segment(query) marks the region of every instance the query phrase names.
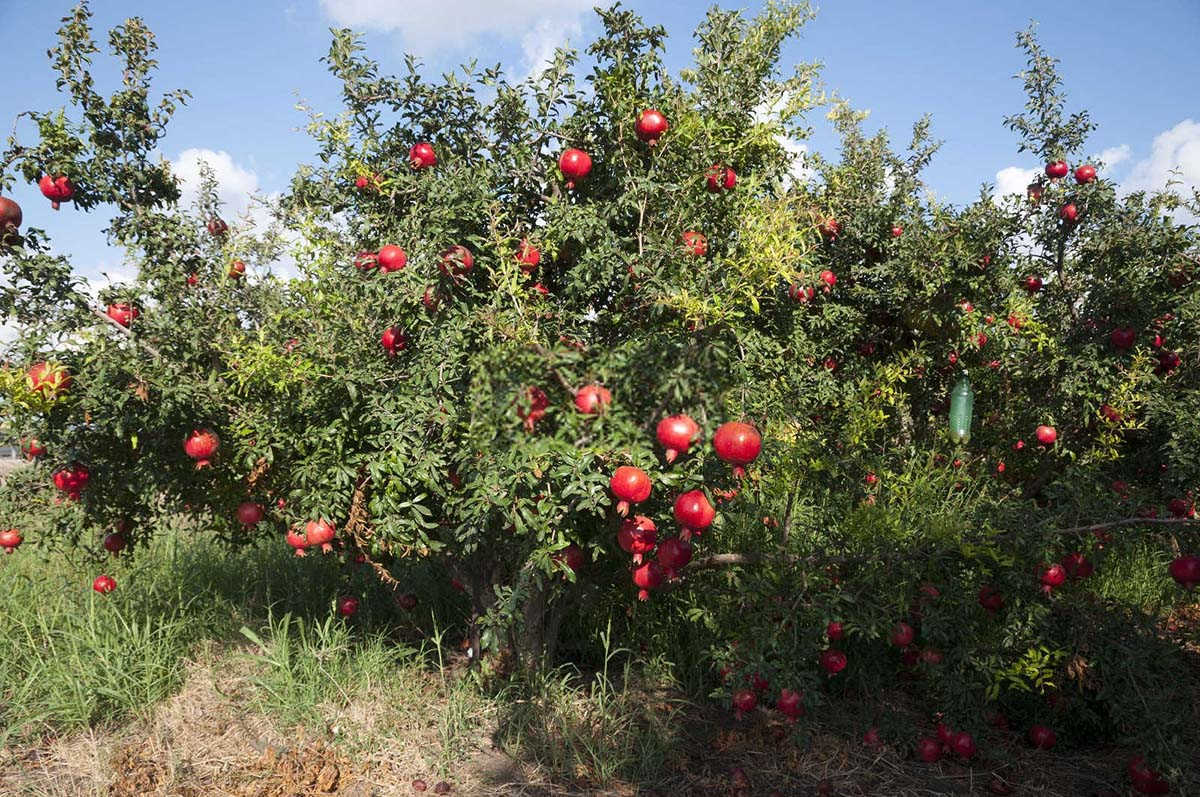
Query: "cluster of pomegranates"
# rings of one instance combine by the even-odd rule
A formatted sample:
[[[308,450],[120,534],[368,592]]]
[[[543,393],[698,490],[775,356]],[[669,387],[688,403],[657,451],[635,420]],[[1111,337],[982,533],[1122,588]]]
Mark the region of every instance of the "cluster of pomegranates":
[[[308,521],[305,525],[303,531],[292,529],[287,532],[285,539],[288,545],[294,548],[296,557],[305,556],[307,549],[319,547],[323,553],[332,552],[333,548],[332,544],[336,534],[336,527],[323,518],[315,521]]]

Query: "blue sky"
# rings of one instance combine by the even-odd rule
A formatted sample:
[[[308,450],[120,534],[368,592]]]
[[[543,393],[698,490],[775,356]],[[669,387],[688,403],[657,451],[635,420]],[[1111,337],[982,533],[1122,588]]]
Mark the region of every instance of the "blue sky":
[[[1019,189],[1038,165],[1015,151],[1015,137],[1000,124],[1004,115],[1019,110],[1024,100],[1015,74],[1024,62],[1014,46],[1014,33],[1036,19],[1044,46],[1061,60],[1070,108],[1087,107],[1100,127],[1088,150],[1114,161],[1109,175],[1129,189],[1161,185],[1171,168],[1181,169],[1186,184],[1200,184],[1200,4],[1197,0],[1059,2],[915,0],[827,0],[801,38],[786,49],[783,63],[821,60],[825,84],[871,114],[867,127],[887,127],[896,142],[906,143],[911,122],[926,112],[933,114],[935,135],[946,143],[926,177],[941,197],[961,204],[974,198],[984,180]],[[140,0],[96,0],[96,27],[103,31],[129,16],[142,16],[159,37],[159,88],[190,88],[194,100],[179,113],[161,151],[188,177],[199,155],[214,162],[228,199],[244,207],[247,192],[282,190],[295,165],[312,153],[296,103],[301,98],[320,110],[337,112],[337,87],[317,59],[327,51],[330,26],[345,24],[366,31],[370,53],[389,71],[399,70],[405,49],[417,52],[439,70],[473,57],[486,64],[499,62],[523,76],[560,41],[584,46],[598,30],[590,0],[216,0],[201,3]],[[18,110],[60,106],[46,56],[60,19],[71,6],[70,0],[0,0],[0,52],[5,53],[6,77],[0,84],[0,120],[5,136]],[[83,215],[68,207],[53,215],[32,186],[15,191],[30,223],[48,229],[82,274],[120,273],[120,255],[103,245],[103,214]],[[701,2],[634,0],[625,4],[669,30],[668,61],[676,69],[690,62],[694,26],[709,4]],[[813,115],[817,131],[808,148],[832,155],[835,143],[819,114]],[[756,11],[757,2],[719,4]]]

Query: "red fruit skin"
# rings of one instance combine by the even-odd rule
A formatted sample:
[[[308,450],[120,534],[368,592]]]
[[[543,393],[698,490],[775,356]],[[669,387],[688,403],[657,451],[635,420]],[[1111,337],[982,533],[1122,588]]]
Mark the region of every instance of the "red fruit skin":
[[[676,521],[681,527],[680,537],[688,541],[693,534],[698,536],[711,525],[715,517],[715,510],[704,493],[700,490],[692,490],[679,495],[674,502],[674,516]]]
[[[536,386],[530,386],[525,390],[524,399],[529,404],[527,409],[524,404],[518,403],[517,414],[523,421],[527,431],[532,432],[537,422],[543,418],[549,405],[549,398],[543,390]]]
[[[22,443],[21,448],[23,454],[28,460],[33,460],[45,455],[47,449],[36,439],[31,439]]]
[[[830,641],[839,641],[844,638],[845,633],[842,623],[834,621],[827,624],[826,635]]]
[[[833,271],[827,270],[822,270],[819,275],[820,280],[825,284],[824,292],[829,293],[831,288],[835,286],[837,282],[837,278]]]
[[[640,564],[644,555],[654,550],[657,540],[657,533],[656,526],[650,518],[639,515],[631,518],[625,518],[622,522],[617,534],[618,542],[621,548],[632,555],[634,564]]]
[[[566,547],[554,555],[555,561],[561,561],[574,572],[578,573],[586,565],[586,558],[584,552],[575,543],[571,543]]]
[[[634,569],[632,575],[635,585],[639,588],[638,601],[645,601],[649,599],[650,591],[659,587],[663,579],[663,570],[656,561],[649,560]]]
[[[419,142],[410,147],[409,158],[409,162],[412,168],[417,170],[421,170],[433,167],[437,162],[437,158],[436,153],[432,145],[428,142]]]
[[[559,168],[567,179],[567,189],[573,189],[578,181],[582,180],[590,173],[592,166],[592,160],[589,154],[577,148],[571,148],[564,151],[560,156],[558,164]]]
[[[964,759],[970,759],[977,753],[977,747],[972,735],[964,731],[956,734],[950,744],[951,749],[960,757]]]
[[[707,238],[702,234],[698,232],[688,230],[681,235],[684,251],[696,257],[702,257],[706,255],[708,250]]]
[[[761,436],[752,425],[739,422],[728,422],[719,427],[713,437],[713,446],[719,459],[734,466],[734,477],[741,478],[745,472],[744,467],[754,461],[761,453]]]
[[[666,577],[670,580],[677,578],[679,571],[691,561],[693,554],[693,547],[690,541],[677,538],[668,538],[658,546],[657,558],[664,571]]]
[[[1061,564],[1042,564],[1039,574],[1039,579],[1043,590],[1047,595],[1055,588],[1064,584],[1067,578],[1067,573]]]
[[[387,273],[404,269],[407,264],[407,255],[404,249],[395,245],[385,245],[380,249],[374,259],[382,272]]]
[[[394,326],[385,329],[381,335],[381,345],[389,358],[395,357],[398,352],[406,350],[408,346],[408,338],[398,327]]]
[[[207,221],[206,228],[210,235],[217,238],[224,236],[228,230],[228,226],[223,220],[218,217],[214,216]]]
[[[232,279],[238,279],[245,275],[246,265],[243,261],[234,259],[231,263],[227,272],[228,277]]]
[[[101,575],[94,580],[92,587],[95,592],[104,595],[111,593],[116,587],[116,582],[111,576],[105,575]]]
[[[1095,181],[1097,175],[1096,168],[1090,164],[1085,164],[1076,168],[1074,172],[1074,177],[1077,184],[1087,184]]]
[[[106,316],[121,326],[128,327],[140,315],[140,311],[136,308],[126,303],[116,303],[108,306],[106,310]]]
[[[219,437],[212,430],[206,428],[202,429],[194,429],[184,440],[184,450],[187,456],[195,461],[197,470],[208,466],[219,447],[220,443]]]
[[[636,504],[646,500],[650,496],[652,484],[648,475],[640,469],[632,466],[622,466],[617,468],[610,480],[610,490],[618,500],[617,509],[618,514],[623,516],[627,514],[630,504]]]
[[[915,638],[915,632],[911,625],[904,622],[898,622],[893,628],[889,638],[892,645],[902,648],[912,644]]]
[[[726,190],[731,190],[736,186],[737,176],[736,172],[730,167],[719,164],[714,164],[708,171],[706,177],[706,182],[707,190],[712,193],[719,193]]]
[[[1069,172],[1069,168],[1066,162],[1059,160],[1047,164],[1045,168],[1045,174],[1052,179],[1058,179],[1066,176]]]
[[[23,543],[24,538],[16,528],[0,531],[0,548],[3,548],[7,554],[11,554]]]
[[[839,650],[831,648],[823,650],[819,656],[819,664],[824,671],[831,676],[839,673],[847,667],[848,663],[847,655]]]
[[[1078,217],[1078,207],[1072,203],[1069,203],[1062,206],[1059,211],[1059,215],[1062,220],[1068,224],[1071,224],[1077,221]]]
[[[304,537],[306,541],[306,547],[320,547],[323,553],[330,553],[333,549],[332,542],[336,534],[336,528],[325,519],[315,521],[308,521],[305,526]]]
[[[1027,291],[1032,294],[1040,291],[1043,286],[1043,282],[1041,278],[1037,276],[1030,276],[1025,279],[1024,285]]]
[[[359,605],[359,598],[352,596],[341,596],[337,602],[337,608],[338,614],[344,617],[351,617],[358,613]]]
[[[796,302],[804,304],[815,298],[815,290],[813,286],[799,286],[794,284],[789,287],[789,295]]]
[[[979,590],[978,600],[981,606],[986,610],[993,613],[1003,608],[1004,602],[1003,596],[991,586],[984,586]]]
[[[1163,780],[1158,772],[1149,768],[1146,764],[1143,756],[1135,755],[1130,760],[1127,767],[1134,791],[1145,794],[1169,794],[1169,784]]]
[[[439,270],[445,275],[458,277],[467,275],[473,268],[474,262],[473,256],[469,249],[462,245],[455,245],[441,252],[441,259],[439,263]]]
[[[1073,580],[1080,580],[1090,577],[1094,572],[1094,566],[1086,556],[1079,552],[1073,552],[1064,555],[1060,561],[1061,564],[1066,571],[1069,578]]]
[[[586,385],[576,392],[574,400],[576,408],[583,414],[598,414],[604,412],[612,402],[612,394],[608,389],[598,385]]]
[[[790,722],[794,722],[806,713],[802,693],[785,688],[783,688],[776,703],[776,707]]]
[[[0,197],[0,243],[4,242],[10,235],[15,235],[24,220],[22,210],[18,203],[11,199],[4,197]]]
[[[658,441],[665,449],[665,458],[668,463],[673,462],[680,453],[686,453],[692,444],[700,435],[700,428],[693,419],[686,415],[681,414],[667,417],[658,423],[656,430],[656,437]]]
[[[941,757],[941,752],[942,744],[937,740],[929,737],[925,737],[918,740],[916,751],[917,756],[922,762],[929,763],[937,762]]]
[[[938,723],[935,729],[938,740],[944,745],[949,746],[953,740],[955,733],[949,726],[944,723]]]
[[[1167,505],[1168,512],[1175,518],[1185,518],[1195,514],[1194,507],[1190,505],[1187,500],[1180,498],[1174,498],[1169,501]]]
[[[517,263],[521,271],[526,274],[530,274],[536,269],[540,262],[541,253],[539,249],[535,247],[527,240],[522,240],[520,247],[516,256]]]
[[[104,548],[109,552],[114,554],[119,553],[126,547],[127,543],[124,535],[118,532],[114,532],[105,536],[102,543]]]
[[[263,509],[259,504],[252,502],[243,502],[236,508],[236,515],[238,522],[247,527],[251,527],[256,525],[261,522],[265,514]]]
[[[735,711],[737,718],[741,719],[744,714],[753,710],[757,705],[757,696],[752,690],[746,689],[734,691],[732,698],[732,705]]]
[[[72,385],[73,378],[69,370],[64,366],[47,362],[40,362],[32,365],[27,374],[26,383],[30,390],[41,394],[44,398],[53,399],[64,395]]]
[[[891,229],[891,233],[893,238],[898,238],[902,236],[903,232],[903,227],[899,225],[893,225]]]
[[[635,125],[635,131],[638,138],[642,141],[654,146],[661,137],[669,128],[669,123],[663,114],[655,109],[646,109],[640,113]]]
[[[1054,747],[1056,743],[1056,736],[1053,730],[1045,726],[1039,725],[1035,725],[1030,727],[1028,735],[1031,744],[1036,748],[1048,750]]]
[[[819,224],[819,231],[824,238],[829,241],[834,241],[839,237],[841,230],[841,225],[836,218],[831,217],[826,219]]]
[[[41,193],[50,200],[52,209],[59,210],[60,202],[70,201],[74,193],[74,188],[69,178],[63,175],[51,177],[48,173],[39,179],[38,184]]]
[[[1177,558],[1171,562],[1168,568],[1169,573],[1176,582],[1185,589],[1192,590],[1200,580],[1200,556],[1192,555],[1186,555]]]
[[[877,747],[881,745],[881,740],[878,727],[870,727],[864,734],[862,738],[863,744],[868,747]]]
[[[1040,443],[1047,446],[1053,445],[1056,441],[1057,437],[1057,433],[1055,428],[1047,425],[1041,425],[1036,428],[1035,435]]]
[[[1122,350],[1128,350],[1133,346],[1136,338],[1136,332],[1133,327],[1127,326],[1113,329],[1110,335],[1110,343],[1115,349]]]

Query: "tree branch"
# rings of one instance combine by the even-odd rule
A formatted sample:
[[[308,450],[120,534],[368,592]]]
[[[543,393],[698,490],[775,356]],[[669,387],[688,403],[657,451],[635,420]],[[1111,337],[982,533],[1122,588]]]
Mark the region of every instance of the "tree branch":
[[[88,306],[89,310],[96,316],[118,330],[135,343],[143,348],[151,354],[157,359],[162,359],[162,354],[154,347],[135,337],[130,329],[111,318],[103,311],[98,308]]]
[[[1061,534],[1078,533],[1086,533],[1124,526],[1133,525],[1200,525],[1200,519],[1184,518],[1154,518],[1132,517],[1118,520],[1099,523],[1085,526],[1074,527],[1058,530]]]

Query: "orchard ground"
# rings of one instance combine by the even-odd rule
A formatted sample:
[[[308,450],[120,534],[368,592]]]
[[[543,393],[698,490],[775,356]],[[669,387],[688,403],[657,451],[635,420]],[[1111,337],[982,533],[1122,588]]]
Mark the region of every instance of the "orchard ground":
[[[416,609],[402,609],[394,592],[351,565],[342,573],[320,557],[297,558],[273,543],[231,551],[212,542],[200,528],[181,520],[133,559],[104,561],[97,552],[44,558],[30,545],[0,560],[0,658],[6,665],[0,712],[0,794],[356,795],[413,793],[412,780],[447,781],[458,794],[566,795],[571,794],[927,794],[1005,793],[1059,795],[1124,793],[1129,750],[1109,747],[1043,752],[1032,750],[1021,733],[994,729],[979,741],[980,753],[970,767],[954,761],[919,764],[911,751],[926,711],[902,687],[882,694],[850,695],[791,724],[762,706],[741,721],[708,693],[720,687],[715,671],[707,683],[687,684],[671,678],[672,663],[613,648],[589,670],[566,666],[534,677],[513,675],[494,657],[472,672],[463,653],[462,599],[434,569],[419,565],[401,573],[402,583],[420,597]],[[1149,550],[1111,562],[1095,589],[1124,604],[1151,607],[1160,614],[1163,640],[1186,649],[1194,673],[1192,711],[1200,704],[1200,608],[1162,601],[1161,564]],[[359,613],[349,621],[336,615],[335,600],[345,593],[362,597]],[[119,588],[106,597],[88,588],[98,571],[114,574]],[[881,727],[883,747],[864,746],[861,734],[873,723]],[[704,656],[703,650],[678,650],[679,659]],[[1195,781],[1176,784],[1183,794],[1200,787]]]

